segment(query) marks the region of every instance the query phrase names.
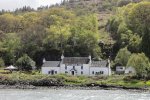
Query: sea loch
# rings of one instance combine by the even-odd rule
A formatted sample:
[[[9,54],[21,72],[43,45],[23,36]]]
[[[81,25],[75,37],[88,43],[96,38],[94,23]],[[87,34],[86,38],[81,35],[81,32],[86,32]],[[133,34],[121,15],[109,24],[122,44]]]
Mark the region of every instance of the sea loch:
[[[137,92],[121,90],[62,90],[64,89],[60,90],[47,89],[43,90],[17,90],[13,89],[11,90],[4,89],[0,90],[0,100],[150,100],[150,96],[149,92]]]

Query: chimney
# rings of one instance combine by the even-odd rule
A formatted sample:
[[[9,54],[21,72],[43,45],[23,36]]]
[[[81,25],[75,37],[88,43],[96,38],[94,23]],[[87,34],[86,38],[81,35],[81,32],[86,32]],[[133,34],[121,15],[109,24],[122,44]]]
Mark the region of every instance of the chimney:
[[[108,59],[108,75],[111,76],[111,68],[110,63],[111,65],[110,56]]]
[[[46,61],[45,57],[44,59],[43,57],[43,63],[47,62]]]
[[[64,59],[64,55],[62,53],[61,58],[62,61]]]
[[[90,65],[92,62],[92,58],[90,54],[89,57],[88,57],[90,61],[89,60]]]

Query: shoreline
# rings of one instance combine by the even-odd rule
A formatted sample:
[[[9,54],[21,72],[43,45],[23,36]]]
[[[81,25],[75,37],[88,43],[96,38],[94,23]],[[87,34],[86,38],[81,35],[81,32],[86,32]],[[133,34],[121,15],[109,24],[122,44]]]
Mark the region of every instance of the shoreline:
[[[0,89],[53,89],[57,90],[61,89],[82,90],[119,90],[127,90],[146,91],[150,91],[150,80],[146,81],[146,82],[142,80],[133,79],[130,77],[121,76],[103,77],[90,77],[80,76],[76,76],[58,75],[53,76],[45,75],[36,75],[20,73],[14,73],[12,74],[5,75],[1,74],[0,77]]]
[[[0,89],[14,89],[29,90],[44,89],[60,90],[121,90],[134,91],[143,92],[150,91],[150,89],[146,88],[135,88],[131,87],[117,86],[100,85],[98,86],[78,86],[72,85],[58,86],[40,86],[26,85],[0,85]]]

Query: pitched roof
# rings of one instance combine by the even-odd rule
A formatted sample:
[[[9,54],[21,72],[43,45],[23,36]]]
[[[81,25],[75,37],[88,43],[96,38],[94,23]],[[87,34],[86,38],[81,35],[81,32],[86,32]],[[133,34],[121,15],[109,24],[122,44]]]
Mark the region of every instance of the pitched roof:
[[[47,61],[41,66],[44,67],[59,67],[60,63],[60,61]]]
[[[108,64],[107,60],[102,60],[104,61],[92,61],[91,67],[107,67],[107,63]]]
[[[65,57],[62,61],[63,64],[88,64],[90,60],[89,59],[88,57]]]

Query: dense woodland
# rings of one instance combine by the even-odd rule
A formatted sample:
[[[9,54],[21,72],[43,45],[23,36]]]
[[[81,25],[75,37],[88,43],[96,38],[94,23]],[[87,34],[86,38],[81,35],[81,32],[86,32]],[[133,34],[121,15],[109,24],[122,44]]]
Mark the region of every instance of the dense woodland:
[[[129,66],[134,66],[137,71],[137,75],[140,77],[147,77],[150,71],[150,66],[149,62],[150,54],[150,44],[149,46],[150,38],[150,0],[69,0],[63,0],[61,4],[40,7],[36,10],[30,7],[25,7],[17,9],[14,11],[6,11],[4,10],[0,11],[0,66],[5,66],[13,64],[13,65],[22,66],[22,71],[26,65],[30,66],[34,66],[36,64],[38,70],[42,64],[42,59],[45,58],[48,60],[59,60],[62,53],[66,56],[85,56],[92,55],[93,60],[98,60],[111,58],[113,69],[116,65]],[[30,69],[29,67],[24,69]]]

